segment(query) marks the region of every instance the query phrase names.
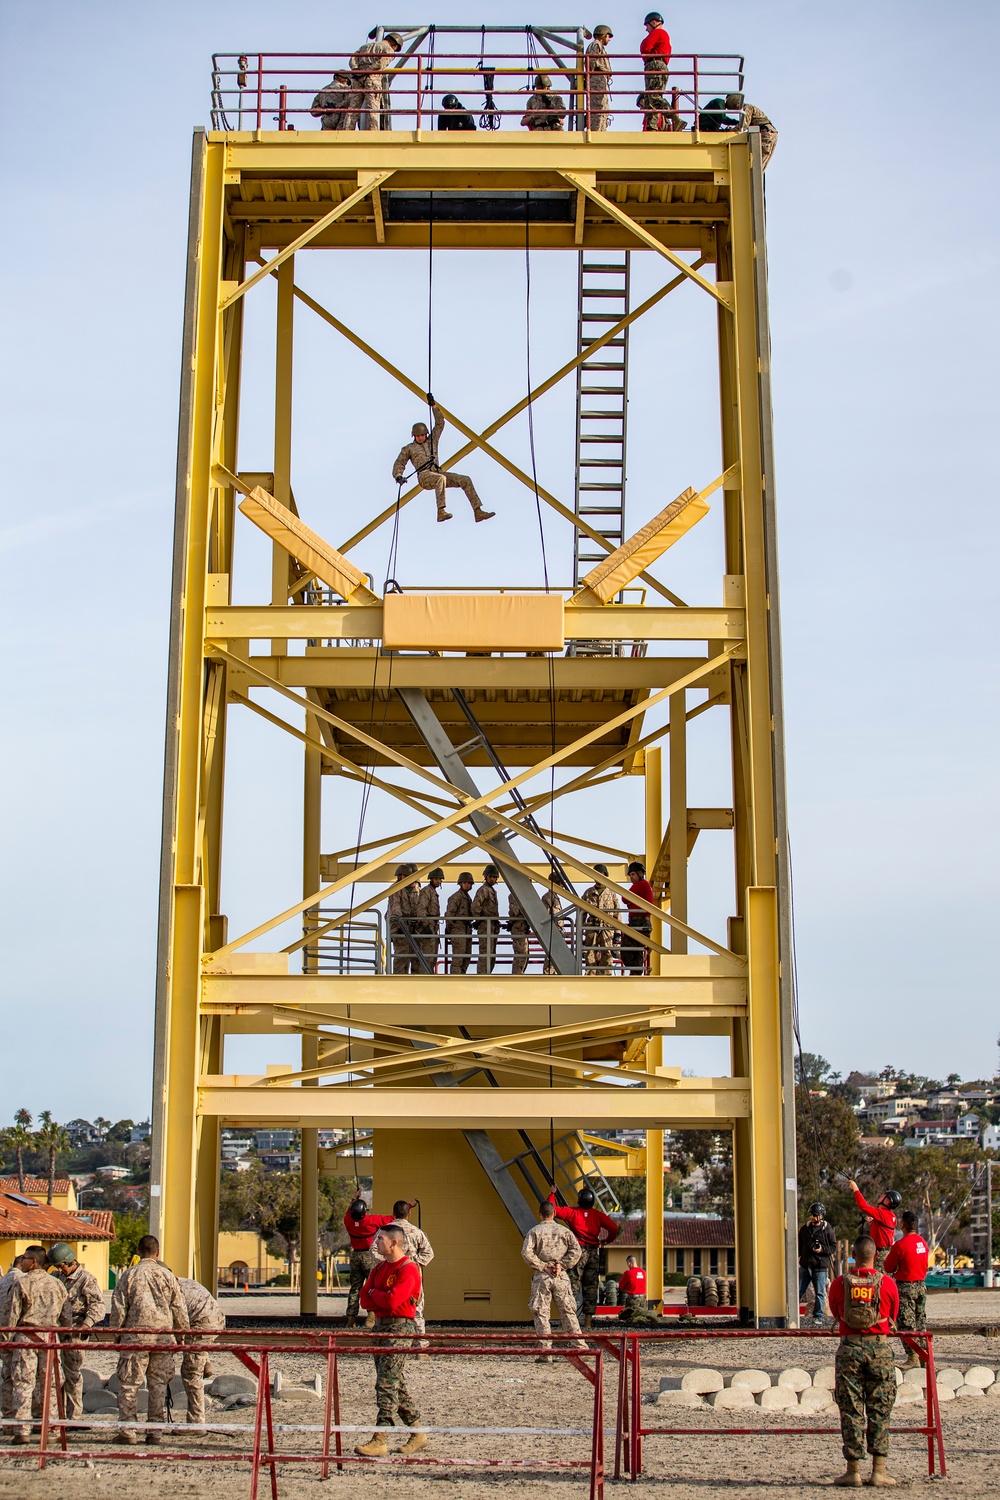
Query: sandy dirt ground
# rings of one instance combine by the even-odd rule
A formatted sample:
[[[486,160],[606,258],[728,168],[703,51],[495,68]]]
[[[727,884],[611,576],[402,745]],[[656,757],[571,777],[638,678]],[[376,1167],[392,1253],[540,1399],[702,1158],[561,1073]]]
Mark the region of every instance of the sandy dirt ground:
[[[644,1476],[627,1490],[639,1500],[666,1493],[678,1500],[713,1500],[765,1488],[795,1500],[829,1484],[842,1467],[838,1437],[814,1431],[835,1424],[828,1413],[792,1417],[810,1432],[804,1437],[770,1437],[768,1429],[789,1424],[789,1413],[692,1411],[649,1404],[643,1414],[651,1423],[704,1429],[706,1440],[685,1436],[646,1439]],[[436,1356],[408,1364],[408,1380],[427,1424],[447,1426],[550,1426],[590,1429],[593,1389],[568,1365],[537,1366],[529,1357]],[[75,1436],[70,1446],[81,1456],[54,1464],[42,1474],[28,1458],[0,1458],[0,1496],[12,1500],[96,1500],[134,1495],[138,1487],[155,1496],[243,1500],[249,1493],[249,1469],[243,1464],[196,1465],[167,1458],[171,1449],[224,1453],[247,1447],[252,1409],[223,1410],[210,1404],[209,1421],[238,1422],[248,1432],[190,1440],[170,1435],[161,1449],[133,1448],[139,1458],[123,1462],[83,1458],[88,1439]],[[538,1470],[516,1473],[407,1466],[390,1461],[350,1466],[321,1482],[318,1466],[286,1466],[279,1471],[279,1495],[288,1500],[321,1492],[355,1500],[360,1489],[374,1500],[436,1500],[445,1485],[458,1497],[531,1492],[532,1500],[587,1494],[587,1471]],[[892,1448],[891,1468],[907,1491],[975,1497],[1000,1493],[1000,1398],[948,1402],[942,1409],[948,1467],[946,1480],[928,1480],[925,1439],[900,1435]],[[672,1336],[643,1359],[643,1395],[651,1398],[661,1379],[705,1364],[725,1371],[754,1366],[774,1373],[791,1364],[811,1370],[832,1362],[836,1340],[722,1338],[708,1342]],[[1000,1364],[1000,1293],[939,1294],[930,1301],[932,1323],[983,1324],[990,1333],[940,1334],[936,1350],[939,1365]],[[589,1437],[435,1435],[426,1454],[458,1458],[582,1459],[589,1453]],[[276,1423],[321,1423],[324,1405],[305,1385],[326,1369],[321,1357],[280,1353],[271,1357],[283,1376],[283,1394],[273,1405]],[[343,1422],[368,1424],[375,1416],[371,1359],[359,1355],[342,1359]],[[318,1451],[318,1433],[282,1436],[278,1446],[297,1452]],[[616,1374],[607,1370],[605,1428],[613,1425]],[[216,1373],[240,1373],[236,1358],[220,1351],[212,1360]],[[114,1355],[95,1352],[87,1364],[106,1377],[114,1368]],[[922,1406],[901,1408],[897,1426],[920,1423]],[[754,1436],[724,1438],[724,1426],[753,1426]],[[261,1497],[270,1495],[266,1477],[262,1478]],[[345,1433],[345,1447],[359,1439]],[[608,1466],[613,1457],[608,1430]]]

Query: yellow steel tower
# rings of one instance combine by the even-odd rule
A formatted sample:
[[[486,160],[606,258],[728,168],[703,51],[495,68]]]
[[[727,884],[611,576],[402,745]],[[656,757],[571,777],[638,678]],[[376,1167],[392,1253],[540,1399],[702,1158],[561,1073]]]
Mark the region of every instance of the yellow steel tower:
[[[438,1256],[428,1284],[429,1317],[522,1318],[526,1293],[518,1243],[552,1177],[566,1194],[592,1169],[580,1131],[631,1126],[647,1131],[650,1222],[662,1213],[662,1132],[678,1127],[733,1131],[739,1304],[756,1321],[797,1319],[790,963],[762,164],[758,132],[596,131],[435,133],[425,120],[385,131],[225,130],[195,133],[177,492],[156,1036],[152,1205],[168,1264],[214,1284],[221,1126],[290,1125],[302,1131],[302,1312],[315,1313],[317,1129],[329,1125],[373,1132],[377,1203],[416,1193]],[[352,536],[331,536],[322,517],[299,515],[291,489],[292,329],[297,318],[320,319],[420,398],[423,388],[296,282],[296,258],[361,247],[389,274],[392,248],[425,247],[432,216],[436,246],[466,251],[535,246],[615,269],[629,251],[662,261],[662,288],[609,323],[535,394],[620,346],[628,327],[670,298],[709,298],[716,315],[721,464],[616,537],[554,493],[540,497],[594,546],[568,595],[475,589],[378,595],[350,554],[392,511],[361,518]],[[231,932],[220,904],[227,718],[251,713],[304,747],[303,885],[247,932]],[[448,876],[494,859],[521,903],[549,972],[445,974],[429,945],[393,974],[378,911],[411,851],[421,880],[439,862]],[[621,897],[628,855],[644,855],[654,890],[646,974],[585,972],[579,894],[602,856]],[[278,284],[273,464],[269,473],[244,472],[237,444],[244,307],[267,277]],[[621,776],[645,777],[646,830],[612,851],[571,832],[548,834],[531,818],[558,767],[557,808],[582,787],[614,799]],[[325,856],[319,838],[325,777],[366,785],[404,811],[397,838]],[[704,934],[686,892],[688,857],[701,828],[732,828],[735,881],[728,933]],[[656,574],[710,504],[724,507],[724,545],[713,599],[684,603]],[[727,716],[732,763],[731,807],[689,806],[686,724],[704,711]],[[244,1077],[225,1072],[224,1039],[235,1032],[301,1037],[301,1067]],[[270,594],[252,605],[232,603],[235,528],[263,530],[274,549]],[[663,1065],[663,1037],[728,1036],[732,1066],[722,1077],[689,1077]],[[533,481],[496,444],[524,401],[479,432],[446,410],[463,443],[444,468],[477,449],[529,487]],[[555,925],[531,881],[550,887],[565,878],[563,923]],[[268,934],[294,917],[302,935],[278,952]],[[663,1287],[655,1234],[648,1239],[651,1295]]]

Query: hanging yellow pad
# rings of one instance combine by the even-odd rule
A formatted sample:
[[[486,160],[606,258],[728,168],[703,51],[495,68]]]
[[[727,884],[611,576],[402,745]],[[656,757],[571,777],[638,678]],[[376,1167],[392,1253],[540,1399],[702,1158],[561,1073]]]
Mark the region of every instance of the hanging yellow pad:
[[[518,651],[523,650],[548,651],[564,649],[563,598],[557,594],[389,594],[383,603],[383,645],[390,650]]]
[[[645,570],[709,511],[710,507],[706,499],[694,489],[689,487],[631,538],[592,569],[582,581],[583,588],[569,601],[570,605],[606,604],[625,586]]]
[[[288,553],[346,600],[360,604],[376,604],[382,601],[368,588],[366,575],[265,490],[258,486],[238,504],[240,511]]]

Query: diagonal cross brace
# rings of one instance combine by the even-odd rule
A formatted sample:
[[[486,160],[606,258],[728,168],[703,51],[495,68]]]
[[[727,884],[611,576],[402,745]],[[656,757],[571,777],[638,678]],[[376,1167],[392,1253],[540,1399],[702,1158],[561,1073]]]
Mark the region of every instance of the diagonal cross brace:
[[[544,906],[531,881],[517,869],[504,863],[504,855],[515,858],[506,836],[498,833],[495,821],[482,811],[471,814],[469,820],[481,835],[489,835],[497,860],[504,865],[505,880],[519,903],[529,925],[535,933],[556,970],[562,975],[575,975],[580,971],[575,957],[565,942],[558,924]],[[396,688],[396,692],[410,716],[418,732],[445,776],[458,788],[476,798],[482,795],[445,732],[422,690],[414,688]]]

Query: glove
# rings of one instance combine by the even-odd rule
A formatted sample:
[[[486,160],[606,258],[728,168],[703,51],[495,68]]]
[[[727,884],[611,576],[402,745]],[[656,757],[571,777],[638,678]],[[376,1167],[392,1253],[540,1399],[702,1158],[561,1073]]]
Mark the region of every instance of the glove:
[[[433,408],[436,404],[434,398],[431,392],[425,392],[426,396],[427,404]]]

